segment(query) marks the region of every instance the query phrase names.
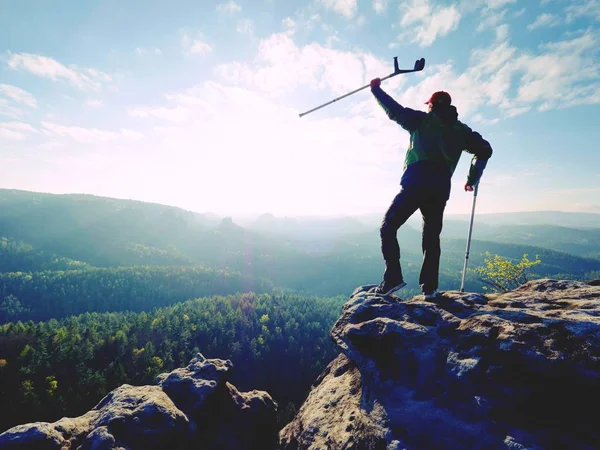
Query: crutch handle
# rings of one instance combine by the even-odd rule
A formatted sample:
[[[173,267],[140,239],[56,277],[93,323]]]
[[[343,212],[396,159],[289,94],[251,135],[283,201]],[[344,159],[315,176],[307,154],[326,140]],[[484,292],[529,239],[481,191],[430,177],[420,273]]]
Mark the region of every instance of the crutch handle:
[[[415,72],[423,70],[425,63],[424,57],[416,61],[413,69],[403,70],[399,69],[397,58],[399,57],[394,57],[394,72],[386,77],[381,78],[381,82],[400,74]],[[303,113],[298,114],[300,118],[310,113],[320,109],[331,104],[365,89],[371,86],[368,84],[332,100],[326,103],[316,107]]]

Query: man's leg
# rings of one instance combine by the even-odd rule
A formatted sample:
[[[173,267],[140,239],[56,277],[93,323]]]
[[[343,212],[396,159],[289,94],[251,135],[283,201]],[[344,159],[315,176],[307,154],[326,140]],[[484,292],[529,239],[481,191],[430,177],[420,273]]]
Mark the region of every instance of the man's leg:
[[[403,281],[403,277],[400,264],[400,251],[397,239],[397,231],[419,207],[419,198],[416,191],[402,188],[401,192],[397,194],[385,215],[380,229],[381,245],[382,252],[385,263],[384,281],[396,284],[401,281]]]
[[[433,195],[425,202],[420,207],[423,220],[422,242],[423,260],[420,275],[419,283],[424,294],[432,293],[438,288],[439,274],[439,265],[441,252],[440,243],[440,234],[442,230],[443,219],[443,215],[446,204],[446,197],[442,195]]]

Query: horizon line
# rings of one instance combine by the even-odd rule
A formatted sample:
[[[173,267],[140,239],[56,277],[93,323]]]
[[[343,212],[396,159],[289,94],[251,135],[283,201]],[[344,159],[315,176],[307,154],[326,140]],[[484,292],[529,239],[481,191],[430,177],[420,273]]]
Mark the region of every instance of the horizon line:
[[[325,214],[311,214],[299,213],[295,214],[281,213],[275,213],[267,211],[257,212],[225,212],[201,211],[189,209],[171,204],[121,197],[112,197],[90,193],[72,192],[66,192],[60,193],[44,191],[35,191],[13,188],[6,188],[0,187],[0,191],[8,191],[57,196],[87,196],[102,199],[128,201],[173,208],[197,214],[210,215],[214,215],[222,218],[233,217],[241,217],[270,215],[280,218],[292,217],[315,218],[333,218],[356,217],[375,215],[382,215],[384,212],[341,213],[331,215]],[[575,211],[553,210],[544,209],[542,210],[531,210],[488,212],[484,212],[476,213],[477,216],[504,215],[514,214],[541,213],[578,214],[596,215],[600,216],[600,212],[584,211]],[[446,213],[444,217],[455,216],[470,216],[470,213],[453,213]]]

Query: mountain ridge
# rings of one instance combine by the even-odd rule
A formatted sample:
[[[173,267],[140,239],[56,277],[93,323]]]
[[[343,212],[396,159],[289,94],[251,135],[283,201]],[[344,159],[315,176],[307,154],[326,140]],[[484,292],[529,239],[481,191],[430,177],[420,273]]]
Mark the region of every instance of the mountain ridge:
[[[96,267],[147,266],[202,266],[230,272],[238,272],[244,277],[269,280],[279,288],[319,295],[349,294],[354,286],[377,281],[381,276],[383,265],[377,226],[358,232],[355,219],[319,223],[304,234],[300,225],[286,235],[284,228],[275,233],[247,229],[230,218],[222,218],[218,221],[203,222],[193,213],[176,208],[151,205],[139,202],[100,199],[84,196],[81,202],[63,196],[11,193],[9,202],[5,191],[0,191],[0,203],[4,214],[0,216],[0,238],[5,237],[11,244],[0,246],[0,260],[4,272],[39,270],[43,268],[64,267],[72,260]],[[540,276],[580,277],[600,269],[600,239],[596,239],[599,232],[545,226],[538,229],[516,226],[499,228],[476,223],[472,240],[471,267],[482,263],[486,249],[517,261],[526,252],[532,257],[540,253],[543,265],[537,267]],[[457,286],[460,281],[468,223],[447,220],[442,235],[442,277],[440,286],[445,289]],[[418,268],[421,259],[420,230],[409,223],[398,231],[407,280],[414,290],[418,289]],[[480,289],[477,281],[467,277],[468,289]],[[338,223],[350,223],[352,228],[338,229]],[[63,261],[62,266],[52,262],[53,257]]]
[[[296,216],[287,214],[279,215],[267,212],[263,212],[243,215],[232,212],[225,214],[216,214],[210,211],[202,212],[163,203],[132,199],[117,198],[93,194],[77,193],[65,193],[61,194],[15,189],[0,188],[0,204],[5,193],[25,195],[59,196],[67,198],[90,198],[100,200],[106,200],[135,203],[175,209],[201,216],[214,225],[226,217],[231,217],[235,221],[246,226],[257,221],[264,216],[271,217],[277,221],[296,220],[298,224],[307,221],[317,221],[321,222],[336,221],[343,219],[352,219],[371,227],[380,223],[384,212],[364,214],[347,214],[331,216],[310,214]],[[600,213],[592,212],[580,212],[549,210],[539,211],[513,211],[493,213],[476,213],[476,220],[492,225],[494,221],[499,224],[508,223],[513,219],[513,224],[554,224],[559,216],[563,219],[563,223],[576,224],[578,218],[590,223],[592,228],[600,228]],[[444,217],[448,220],[455,220],[466,221],[470,220],[470,214],[448,213]],[[514,223],[515,218],[526,223]]]

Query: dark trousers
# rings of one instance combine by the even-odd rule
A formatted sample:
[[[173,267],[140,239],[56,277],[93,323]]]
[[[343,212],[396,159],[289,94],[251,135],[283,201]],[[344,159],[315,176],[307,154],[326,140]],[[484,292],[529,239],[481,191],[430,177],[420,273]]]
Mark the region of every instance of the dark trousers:
[[[423,260],[419,280],[422,291],[428,293],[438,289],[439,265],[441,252],[440,245],[440,234],[442,230],[443,215],[448,197],[447,191],[440,189],[432,189],[425,187],[414,187],[402,188],[400,193],[395,197],[385,215],[380,229],[381,245],[385,266],[384,280],[393,283],[403,280],[400,262],[400,250],[397,238],[397,231],[410,217],[419,208],[423,217],[422,242]]]

